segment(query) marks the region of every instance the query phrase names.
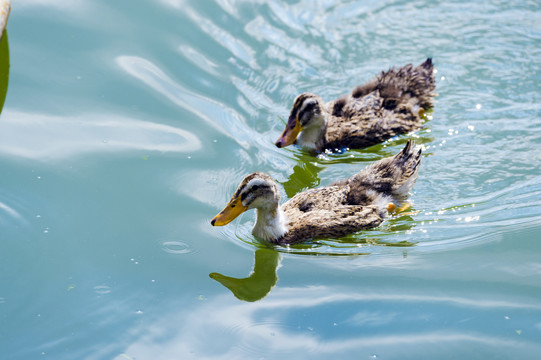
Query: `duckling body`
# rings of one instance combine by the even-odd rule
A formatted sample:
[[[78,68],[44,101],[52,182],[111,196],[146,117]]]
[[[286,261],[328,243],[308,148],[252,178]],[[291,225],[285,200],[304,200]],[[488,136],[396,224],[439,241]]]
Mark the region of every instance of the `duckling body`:
[[[295,99],[286,128],[275,144],[279,147],[284,147],[294,143],[305,149],[319,152],[347,148],[363,148],[371,146],[397,135],[413,131],[420,128],[423,122],[422,113],[432,107],[432,99],[435,95],[435,81],[432,61],[429,57],[425,62],[415,67],[410,64],[398,69],[393,68],[383,72],[369,83],[356,87],[351,93],[326,103],[317,95],[310,93],[302,93]]]
[[[211,221],[212,225],[220,226],[228,223],[241,213],[252,208],[257,208],[257,220],[253,230],[255,236],[272,243],[283,244],[297,243],[305,240],[318,238],[341,237],[361,230],[378,226],[387,215],[391,204],[400,203],[405,200],[416,179],[421,158],[421,150],[409,141],[402,151],[394,156],[377,161],[353,176],[325,187],[310,189],[296,195],[280,206],[280,192],[274,180],[267,174],[259,172],[248,175],[241,183],[226,208]]]

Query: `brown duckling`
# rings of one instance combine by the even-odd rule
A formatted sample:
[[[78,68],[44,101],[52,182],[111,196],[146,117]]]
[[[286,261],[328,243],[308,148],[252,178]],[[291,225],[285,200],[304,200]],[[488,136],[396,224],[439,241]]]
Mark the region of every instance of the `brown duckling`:
[[[325,104],[321,97],[311,93],[302,93],[296,97],[285,129],[275,144],[280,148],[294,143],[307,150],[320,152],[340,150],[346,148],[365,148],[379,143],[396,135],[410,132],[420,128],[423,122],[423,113],[432,107],[432,99],[435,95],[435,80],[432,59],[428,58],[425,62],[415,67],[410,64],[398,69],[393,68],[383,72],[367,84],[356,87],[351,93]]]
[[[210,223],[214,226],[224,226],[248,209],[257,208],[257,220],[252,232],[254,236],[272,243],[289,244],[315,238],[341,237],[364,229],[378,226],[386,216],[405,200],[417,177],[421,156],[421,149],[409,140],[407,144],[397,155],[377,161],[350,178],[333,183],[329,186],[308,190],[296,195],[280,206],[280,191],[275,181],[266,173],[256,172],[249,175],[243,180],[227,205]]]

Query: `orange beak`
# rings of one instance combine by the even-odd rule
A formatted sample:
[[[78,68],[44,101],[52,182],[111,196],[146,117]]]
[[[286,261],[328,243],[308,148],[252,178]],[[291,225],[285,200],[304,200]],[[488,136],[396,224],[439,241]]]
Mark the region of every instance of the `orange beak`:
[[[301,130],[302,130],[302,126],[301,126],[297,116],[296,118],[290,117],[285,129],[275,144],[278,148],[285,147],[293,144]]]
[[[227,224],[233,220],[241,214],[247,210],[247,207],[243,205],[240,196],[231,199],[224,209],[212,219],[211,224],[214,226],[223,226]]]

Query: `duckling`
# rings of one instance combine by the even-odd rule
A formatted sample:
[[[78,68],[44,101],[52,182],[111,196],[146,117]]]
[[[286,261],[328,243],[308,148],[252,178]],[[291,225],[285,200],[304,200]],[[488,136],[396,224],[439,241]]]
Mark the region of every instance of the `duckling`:
[[[296,97],[285,129],[275,144],[279,148],[288,146],[294,143],[307,150],[319,152],[340,150],[346,148],[365,148],[384,141],[394,136],[412,131],[420,128],[423,121],[422,116],[424,112],[432,107],[432,99],[435,95],[435,80],[432,59],[428,58],[425,62],[415,67],[410,64],[398,69],[392,68],[382,73],[367,84],[356,87],[351,93],[325,104],[320,96],[310,93],[302,93]]]
[[[296,195],[280,206],[280,191],[275,181],[266,173],[256,172],[245,177],[224,209],[212,219],[211,224],[216,227],[226,225],[248,209],[257,209],[257,220],[252,232],[255,237],[276,244],[290,244],[316,238],[341,237],[361,230],[378,226],[390,212],[406,199],[416,180],[421,159],[421,149],[409,140],[406,145],[398,154],[378,161],[370,165],[352,177],[336,182],[328,186],[308,190]]]

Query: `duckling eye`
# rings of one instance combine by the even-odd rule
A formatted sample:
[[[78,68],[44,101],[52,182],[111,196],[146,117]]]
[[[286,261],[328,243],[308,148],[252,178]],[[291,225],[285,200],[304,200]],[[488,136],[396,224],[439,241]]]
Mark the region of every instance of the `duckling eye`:
[[[307,101],[304,105],[302,109],[301,109],[303,113],[308,113],[312,112],[315,108],[317,104],[316,102],[312,101]]]
[[[256,190],[260,188],[260,185],[253,185],[252,188],[252,190]]]

